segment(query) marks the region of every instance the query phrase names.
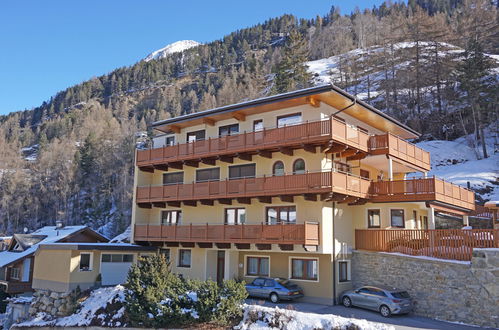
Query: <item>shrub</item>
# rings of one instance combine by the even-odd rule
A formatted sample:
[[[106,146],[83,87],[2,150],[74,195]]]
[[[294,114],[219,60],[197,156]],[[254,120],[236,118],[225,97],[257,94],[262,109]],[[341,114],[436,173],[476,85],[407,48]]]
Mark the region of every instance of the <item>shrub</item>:
[[[225,281],[219,286],[214,281],[185,280],[171,272],[163,255],[155,255],[141,260],[138,264],[131,267],[125,287],[125,303],[128,316],[132,326],[151,327],[156,328],[188,325],[193,323],[212,322],[222,325],[226,325],[236,318],[242,315],[242,302],[248,296],[243,282],[237,282],[233,280]]]

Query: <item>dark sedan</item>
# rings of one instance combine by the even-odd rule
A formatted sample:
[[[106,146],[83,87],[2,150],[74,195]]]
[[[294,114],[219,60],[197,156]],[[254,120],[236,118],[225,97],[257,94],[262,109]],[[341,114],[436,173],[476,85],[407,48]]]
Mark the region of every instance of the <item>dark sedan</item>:
[[[255,279],[252,283],[246,285],[246,289],[248,292],[249,296],[263,298],[269,298],[273,303],[277,303],[280,300],[293,300],[298,298],[303,297],[303,290],[297,285],[290,282],[289,280],[281,278],[266,278],[260,277]]]

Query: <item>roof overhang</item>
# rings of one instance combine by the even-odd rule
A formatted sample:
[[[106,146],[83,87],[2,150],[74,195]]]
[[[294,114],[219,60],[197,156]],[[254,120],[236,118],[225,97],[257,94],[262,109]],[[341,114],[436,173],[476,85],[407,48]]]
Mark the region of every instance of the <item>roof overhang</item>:
[[[233,118],[244,118],[245,116],[308,104],[317,105],[317,101],[325,103],[341,112],[353,117],[382,131],[391,132],[405,139],[417,138],[420,134],[412,129],[363,101],[332,84],[328,84],[257,99],[253,100],[188,114],[155,122],[149,126],[164,133],[177,132],[182,128]]]
[[[67,250],[90,251],[116,251],[133,252],[154,251],[158,249],[156,247],[148,246],[144,246],[128,244],[100,243],[54,243],[50,244],[40,244],[37,250]]]

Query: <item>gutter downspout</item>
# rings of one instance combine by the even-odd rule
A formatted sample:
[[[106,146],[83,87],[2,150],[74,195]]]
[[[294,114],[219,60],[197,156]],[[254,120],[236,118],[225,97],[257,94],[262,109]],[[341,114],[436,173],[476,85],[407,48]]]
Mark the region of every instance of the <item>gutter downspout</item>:
[[[355,105],[356,105],[357,101],[357,100],[358,99],[354,98],[351,104],[335,112],[332,116],[336,116],[338,113],[342,112]]]
[[[336,260],[335,239],[335,214],[336,202],[332,202],[332,224],[333,236],[332,234],[333,242],[333,246],[332,250],[333,254],[333,305],[337,305],[337,298],[336,277]]]

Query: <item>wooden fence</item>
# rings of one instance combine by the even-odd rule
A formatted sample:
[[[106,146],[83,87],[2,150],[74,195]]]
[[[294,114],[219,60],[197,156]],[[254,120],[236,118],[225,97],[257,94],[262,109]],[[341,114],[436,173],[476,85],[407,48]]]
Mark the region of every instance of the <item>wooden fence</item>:
[[[499,248],[499,229],[474,229],[470,230],[454,229],[420,230],[397,230],[385,229],[375,230],[355,230],[355,245],[356,249],[363,250],[385,252],[394,252],[417,256],[425,256],[443,259],[448,259],[468,261],[471,260],[473,248]]]

